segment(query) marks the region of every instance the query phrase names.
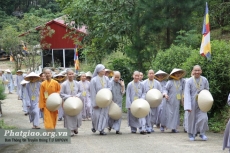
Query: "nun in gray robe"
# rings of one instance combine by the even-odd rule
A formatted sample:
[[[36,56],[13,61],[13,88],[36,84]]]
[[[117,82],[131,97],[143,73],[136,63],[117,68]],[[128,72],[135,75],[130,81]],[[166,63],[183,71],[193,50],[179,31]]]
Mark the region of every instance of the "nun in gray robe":
[[[186,81],[184,95],[184,109],[185,111],[189,110],[193,110],[190,112],[188,112],[187,132],[189,136],[190,140],[194,141],[195,137],[198,132],[200,132],[200,138],[201,136],[203,140],[207,140],[207,138],[205,135],[205,132],[209,129],[208,124],[208,117],[206,112],[202,112],[199,107],[196,98],[199,92],[204,89],[209,90],[209,85],[208,81],[205,77],[201,76],[199,78],[191,77],[187,80]],[[195,82],[197,83],[201,82],[198,88]],[[206,137],[204,139],[203,136],[205,136]]]
[[[126,94],[126,107],[128,110],[127,114],[128,114],[127,118],[128,122],[128,126],[132,127],[131,128],[131,132],[134,133],[136,133],[138,127],[142,135],[143,134],[144,134],[146,130],[146,119],[144,118],[140,118],[140,119],[133,116],[130,110],[131,105],[134,100],[134,97],[138,97],[140,99],[145,99],[144,88],[143,84],[139,81],[135,83],[136,82],[132,81],[127,85]],[[135,87],[138,91],[136,94],[135,89]]]
[[[21,86],[21,90],[20,97],[21,95],[20,99],[22,100],[22,104],[23,110],[25,113],[26,116],[28,112],[27,102],[26,101],[27,93],[26,89],[27,91],[26,86],[26,84],[22,85]]]
[[[119,82],[115,82],[112,78],[111,82],[111,86],[113,98],[112,97],[113,102],[115,102],[120,108],[122,111],[122,98],[125,92],[125,88],[122,92],[122,87],[120,83]],[[114,120],[110,118],[109,117],[108,126],[109,124],[109,129],[111,129],[111,128],[117,131],[115,132],[118,134],[119,134],[122,133],[118,131],[120,131],[120,127],[122,118],[121,118],[118,120]]]
[[[8,87],[9,93],[12,93],[14,88],[14,82],[13,77],[11,73],[7,73],[5,74],[4,75],[4,80],[2,81],[4,81],[8,80],[9,82],[10,83],[6,84],[7,89]]]
[[[153,127],[154,124],[156,124],[158,112],[158,107],[154,107],[156,108],[150,108],[150,112],[149,113],[146,117],[146,125],[147,133],[149,133],[154,132]],[[152,89],[157,89],[161,92],[162,92],[162,88],[160,83],[158,83],[160,82],[154,79],[152,81],[148,79],[147,79],[142,82],[144,89],[144,97],[145,97],[148,91]]]
[[[25,75],[23,74],[21,75],[17,75],[16,78],[15,82],[17,87],[17,93],[19,98],[21,98],[21,88],[22,88],[21,84],[20,84],[23,79],[24,79]]]
[[[157,125],[161,125],[161,127],[164,127],[166,124],[166,100],[163,96],[163,98],[161,103],[158,107],[157,121]],[[162,90],[162,93],[165,89],[165,87],[167,83],[168,82],[164,80],[160,82]],[[161,128],[162,133],[163,131],[165,130]]]
[[[33,128],[38,129],[40,129],[39,124],[40,115],[39,102],[40,86],[40,82],[31,82],[26,84],[26,102],[28,109],[30,122],[34,123],[33,124]]]
[[[179,125],[180,121],[180,116],[179,112],[183,90],[185,82],[183,78],[179,80],[171,79],[170,81],[169,79],[165,87],[163,94],[169,96],[169,98],[170,99],[166,100],[166,125],[165,123],[166,128],[171,129],[173,133],[177,133],[178,131],[176,130]],[[177,96],[180,95],[179,97]]]
[[[86,80],[84,81],[79,81],[80,89],[81,94],[82,92],[81,97],[81,99],[83,103],[82,118],[84,119],[88,118],[86,119],[90,119],[92,115],[91,99],[90,98],[90,82]]]
[[[223,138],[223,150],[226,148],[228,148],[230,153],[230,120],[229,120],[226,126]],[[229,94],[227,102],[230,107],[230,94]]]
[[[111,90],[110,85],[110,83],[107,77],[103,75],[101,78],[98,74],[98,73],[105,69],[105,66],[101,64],[98,64],[95,69],[93,75],[93,76],[90,82],[90,95],[92,107],[92,127],[93,125],[92,132],[100,131],[100,135],[106,135],[105,131],[104,133],[104,128],[108,127],[108,114],[109,106],[104,108],[97,108],[96,101],[96,95],[99,90],[103,88],[107,88],[110,90]]]
[[[69,98],[70,97],[76,97],[80,98],[80,94],[81,95],[79,83],[77,81],[73,80],[73,92],[71,89],[70,82],[68,79],[61,84],[61,88],[60,95],[64,102],[65,104],[65,100]],[[71,130],[71,136],[78,133],[78,128],[81,126],[82,122],[82,115],[80,112],[79,114],[74,116],[70,116],[64,113],[64,127],[70,130]]]

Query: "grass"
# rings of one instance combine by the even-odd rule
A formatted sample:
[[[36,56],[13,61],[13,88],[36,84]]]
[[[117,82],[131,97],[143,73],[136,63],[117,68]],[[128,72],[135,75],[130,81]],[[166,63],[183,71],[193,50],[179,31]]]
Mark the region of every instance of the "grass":
[[[11,126],[6,124],[2,118],[0,121],[0,129],[16,129],[16,127],[15,126]]]

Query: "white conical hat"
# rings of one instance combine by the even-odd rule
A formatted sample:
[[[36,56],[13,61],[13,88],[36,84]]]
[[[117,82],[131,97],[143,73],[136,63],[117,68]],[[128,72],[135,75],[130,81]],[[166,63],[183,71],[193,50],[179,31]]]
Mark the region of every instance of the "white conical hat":
[[[92,73],[89,71],[87,72],[86,73],[86,77],[92,77]]]
[[[213,104],[214,99],[213,98],[210,92],[208,91],[210,90],[202,90],[198,95],[198,105],[201,111],[206,112],[208,112],[211,108]]]
[[[5,72],[7,72],[11,73],[10,69],[6,69]]]
[[[122,113],[121,109],[116,103],[112,102],[111,102],[109,110],[109,117],[113,119],[113,120],[117,120],[121,118],[122,117]]]
[[[17,73],[23,73],[23,71],[21,70],[17,70],[16,74]]]
[[[170,74],[169,77],[170,79],[172,77],[172,73],[173,74],[176,72],[182,72],[182,75],[179,77],[181,78],[185,76],[186,74],[186,72],[184,70],[176,68],[174,68]]]
[[[105,108],[105,107],[109,106],[110,102],[111,104],[112,98],[112,94],[110,90],[106,88],[102,88],[104,89],[99,90],[96,95],[96,105],[101,108]]]
[[[145,117],[149,114],[150,110],[150,106],[148,102],[146,100],[142,99],[137,99],[133,101],[130,108],[132,115],[136,117],[137,118],[141,118]]]
[[[46,106],[49,111],[54,111],[58,110],[58,109],[62,103],[62,99],[59,94],[60,93],[53,93],[49,95],[46,101]]]
[[[36,77],[39,81],[40,79],[40,78],[39,74],[37,74],[33,72],[32,72],[29,74],[24,78],[26,81],[30,81],[31,77]]]
[[[151,108],[157,107],[161,104],[163,97],[162,93],[157,89],[152,89],[148,91],[145,98],[148,103],[149,103]]]
[[[66,114],[70,116],[75,116],[79,114],[82,110],[83,106],[83,104],[80,98],[76,97],[68,97],[70,98],[66,99],[63,105],[63,109],[65,113]]]
[[[156,75],[163,74],[167,75],[169,74],[161,70],[158,71],[154,74]]]
[[[20,82],[21,85],[29,83],[29,81],[23,80]]]

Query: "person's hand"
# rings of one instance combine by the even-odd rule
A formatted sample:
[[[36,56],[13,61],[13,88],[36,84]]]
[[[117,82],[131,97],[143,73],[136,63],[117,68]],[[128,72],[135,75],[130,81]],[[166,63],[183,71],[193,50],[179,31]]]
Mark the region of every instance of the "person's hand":
[[[131,110],[129,107],[128,110]]]
[[[193,111],[191,110],[186,110],[191,113]]]
[[[39,109],[41,110],[42,113],[44,110],[44,108]]]
[[[168,100],[169,100],[169,96],[166,94],[163,96]]]
[[[95,110],[96,109],[100,108],[98,106],[94,106]]]
[[[124,81],[121,80],[120,83],[123,88],[124,86]]]

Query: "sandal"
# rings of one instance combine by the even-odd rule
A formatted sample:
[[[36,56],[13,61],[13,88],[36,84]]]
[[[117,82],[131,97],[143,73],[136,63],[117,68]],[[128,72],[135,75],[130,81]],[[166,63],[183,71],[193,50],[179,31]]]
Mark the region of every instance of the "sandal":
[[[118,131],[116,131],[116,134],[122,134],[122,132]]]
[[[94,134],[95,132],[97,131],[93,128],[91,129]]]
[[[111,127],[108,127],[108,131],[110,132],[111,131]]]
[[[141,131],[140,134],[146,135],[146,132],[145,131]]]
[[[99,133],[101,134],[99,135],[108,135],[103,131]]]
[[[74,134],[78,134],[78,131],[76,130],[74,130]]]

